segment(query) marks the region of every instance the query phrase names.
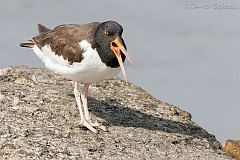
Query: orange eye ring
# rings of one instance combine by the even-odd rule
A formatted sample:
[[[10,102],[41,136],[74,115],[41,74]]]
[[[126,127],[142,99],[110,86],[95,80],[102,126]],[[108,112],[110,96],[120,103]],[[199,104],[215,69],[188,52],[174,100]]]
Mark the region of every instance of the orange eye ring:
[[[109,32],[106,30],[104,30],[104,33],[107,35],[109,35]]]

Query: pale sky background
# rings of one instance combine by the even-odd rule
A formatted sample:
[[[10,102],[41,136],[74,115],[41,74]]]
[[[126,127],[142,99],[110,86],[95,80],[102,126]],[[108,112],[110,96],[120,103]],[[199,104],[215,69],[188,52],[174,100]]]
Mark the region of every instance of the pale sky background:
[[[69,23],[86,23],[94,21],[99,21],[114,20],[122,24],[124,31],[124,37],[129,51],[135,62],[134,68],[127,64],[126,68],[129,81],[134,83],[143,88],[159,99],[178,106],[183,109],[191,113],[194,121],[213,134],[222,142],[228,139],[240,139],[239,115],[240,109],[239,101],[240,99],[240,28],[240,1],[236,0],[167,0],[163,1],[153,0],[124,0],[118,1],[106,0],[102,1],[84,0],[43,0],[39,1],[29,0],[16,0],[6,1],[0,0],[0,67],[5,67],[10,65],[23,64],[35,67],[43,67],[42,63],[32,51],[20,48],[19,43],[28,39],[36,33],[36,24],[41,23],[49,27],[53,27],[60,24]]]

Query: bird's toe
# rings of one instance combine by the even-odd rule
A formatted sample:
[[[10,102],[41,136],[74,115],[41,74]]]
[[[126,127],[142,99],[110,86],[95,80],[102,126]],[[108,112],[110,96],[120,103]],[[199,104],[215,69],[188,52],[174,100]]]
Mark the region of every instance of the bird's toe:
[[[85,120],[84,120],[80,122],[80,125],[86,127],[87,128],[94,133],[98,133],[98,130],[93,127],[91,123],[90,123]]]
[[[103,125],[97,121],[93,122],[95,123],[91,123],[93,127],[98,127],[96,128],[100,129],[104,131],[108,131],[106,126]]]

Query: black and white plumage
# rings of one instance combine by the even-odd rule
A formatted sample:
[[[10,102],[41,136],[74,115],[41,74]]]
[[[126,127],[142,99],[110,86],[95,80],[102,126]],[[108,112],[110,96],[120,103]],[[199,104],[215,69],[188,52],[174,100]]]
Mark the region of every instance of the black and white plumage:
[[[124,63],[126,56],[131,63],[131,60],[126,50],[126,46],[121,36],[122,36],[123,29],[121,25],[113,21],[102,22],[104,23],[95,22],[83,25],[73,24],[69,24],[57,26],[52,30],[42,25],[38,25],[39,35],[32,38],[29,42],[20,44],[21,47],[27,47],[32,49],[43,62],[47,68],[66,78],[74,81],[74,94],[79,108],[81,120],[80,124],[86,127],[97,134],[96,127],[105,130],[107,129],[97,122],[92,123],[87,104],[87,97],[89,84],[93,82],[101,81],[101,80],[114,77],[121,69],[125,80],[126,76],[123,64]],[[84,84],[82,91],[79,91],[77,82],[82,82]]]

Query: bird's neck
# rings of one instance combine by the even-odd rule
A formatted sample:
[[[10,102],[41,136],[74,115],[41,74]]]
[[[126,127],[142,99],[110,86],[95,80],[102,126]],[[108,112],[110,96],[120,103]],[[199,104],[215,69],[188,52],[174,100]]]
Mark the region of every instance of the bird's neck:
[[[100,46],[96,45],[96,49],[99,55],[102,62],[106,64],[106,66],[113,68],[115,68],[119,67],[119,63],[115,55],[112,51],[109,46]],[[124,62],[125,58],[125,55],[123,54],[121,54],[123,62]]]

